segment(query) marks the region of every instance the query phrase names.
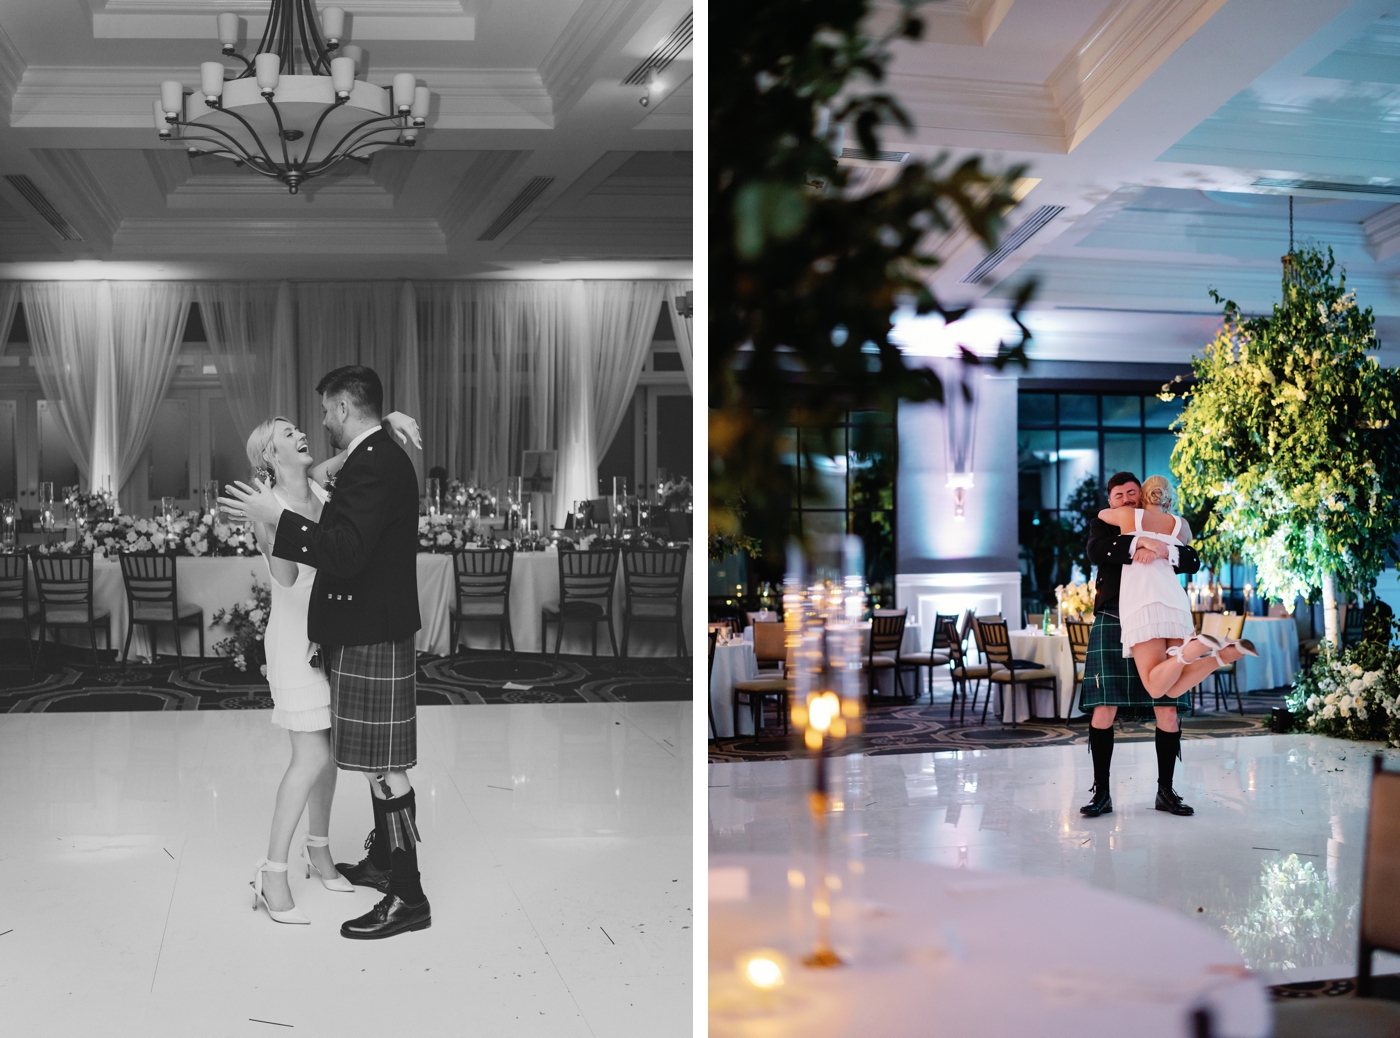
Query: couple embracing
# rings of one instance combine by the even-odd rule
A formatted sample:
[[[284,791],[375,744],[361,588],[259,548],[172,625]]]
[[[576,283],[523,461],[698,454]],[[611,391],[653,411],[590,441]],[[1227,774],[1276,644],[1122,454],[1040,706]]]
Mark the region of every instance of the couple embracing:
[[[1199,563],[1185,519],[1171,512],[1172,496],[1169,481],[1156,474],[1140,485],[1133,473],[1119,472],[1108,480],[1108,506],[1090,523],[1088,560],[1098,568],[1093,623],[1083,678],[1081,707],[1092,708],[1089,737],[1094,775],[1091,801],[1079,810],[1090,818],[1113,812],[1109,783],[1114,737],[1113,723],[1122,709],[1130,719],[1154,715],[1158,773],[1155,809],[1184,816],[1194,812],[1173,789],[1174,764],[1180,757],[1180,712],[1189,706],[1189,691],[1221,666],[1257,652],[1248,640],[1224,641],[1195,632],[1190,604],[1176,574],[1197,572]]]
[[[261,902],[278,923],[310,923],[293,901],[287,879],[290,843],[304,810],[310,818],[303,852],[308,880],[313,867],[328,890],[351,892],[356,885],[377,888],[385,897],[370,911],[341,925],[345,938],[376,939],[431,926],[431,912],[418,872],[415,797],[406,771],[416,765],[416,663],[413,636],[420,626],[416,581],[418,489],[413,464],[391,434],[419,446],[417,423],[397,413],[381,419],[384,389],[375,371],[351,365],[329,372],[318,385],[324,426],[339,454],[315,465],[304,434],[288,418],[271,418],[252,432],[246,449],[255,473],[251,485],[236,481],[219,501],[228,514],[251,521],[270,570],[272,603],[265,638],[267,675],[275,706],[271,720],[289,731],[293,757],[279,787],[267,855],[255,864],[254,908]],[[364,773],[369,783],[375,824],[357,865],[337,865],[330,854],[328,828],[338,768]]]

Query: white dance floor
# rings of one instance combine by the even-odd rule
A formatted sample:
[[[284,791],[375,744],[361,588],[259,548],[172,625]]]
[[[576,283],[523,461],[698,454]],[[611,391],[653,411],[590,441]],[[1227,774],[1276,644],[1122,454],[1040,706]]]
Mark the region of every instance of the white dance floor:
[[[313,920],[310,926],[279,925],[250,908],[252,863],[264,853],[273,798],[288,756],[287,738],[263,710],[0,715],[0,1033],[9,1038],[208,1038],[289,1033],[320,1036],[653,1036],[688,1034],[692,1015],[691,703],[419,707],[419,767],[411,773],[417,791],[421,873],[433,910],[432,928],[371,943],[345,940],[339,923],[368,910],[380,896],[370,889],[334,894],[292,868],[292,895]],[[339,861],[357,861],[372,823],[366,782],[342,772],[333,816],[331,849]]]
[[[1175,788],[1197,811],[1186,819],[1153,810],[1157,768],[1153,742],[1117,743],[1113,759],[1113,814],[1089,820],[1078,813],[1092,782],[1092,763],[1084,745],[847,758],[834,766],[864,769],[856,808],[863,811],[867,856],[1045,877],[1067,877],[1159,905],[1227,935],[1248,962],[1271,983],[1350,977],[1356,972],[1355,917],[1359,896],[1370,759],[1380,746],[1300,735],[1185,740]],[[800,791],[812,776],[810,761],[709,764],[709,847],[713,854],[782,854],[810,828]],[[1377,955],[1378,972],[1400,973],[1400,959]]]

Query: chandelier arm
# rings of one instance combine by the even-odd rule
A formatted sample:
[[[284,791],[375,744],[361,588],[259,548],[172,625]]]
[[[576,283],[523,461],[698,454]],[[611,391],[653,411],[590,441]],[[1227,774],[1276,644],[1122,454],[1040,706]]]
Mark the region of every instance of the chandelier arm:
[[[360,158],[353,153],[360,147],[368,147],[374,145],[380,145],[388,147],[402,147],[406,148],[416,146],[408,142],[396,141],[371,141],[363,145],[359,145],[355,148],[348,150],[341,158]]]
[[[225,82],[247,78],[251,77],[255,75],[255,68],[254,64],[242,55],[235,52],[229,56],[234,57],[244,62],[245,70],[233,76],[225,76]]]
[[[299,0],[298,17],[302,42],[303,53],[307,58],[312,74],[330,75],[329,55],[324,42],[320,35],[311,0]],[[314,45],[314,52],[308,48],[308,41]]]
[[[385,121],[390,121],[400,118],[399,116],[391,115],[389,116],[377,116],[360,123],[348,130],[330,151],[327,159],[318,164],[317,170],[324,168],[332,162],[330,157],[341,153],[343,146],[356,134],[373,123]],[[369,133],[377,132],[390,127],[381,127]],[[350,147],[358,147],[358,141]]]
[[[376,134],[392,128],[390,127],[378,127],[362,134],[352,143],[345,147],[340,147],[345,143],[343,139],[332,152],[328,153],[327,157],[306,172],[307,176],[317,175],[351,153],[364,146],[394,143],[386,140],[374,140],[370,139]]]
[[[280,0],[283,11],[281,30],[281,41],[279,53],[289,65],[291,75],[299,74],[298,66],[296,58],[296,48],[294,34],[295,30],[293,12],[288,9],[288,0]]]
[[[188,141],[201,141],[226,150],[211,154],[226,155],[269,177],[277,174],[263,170],[264,163],[256,157],[247,152],[235,139],[233,143],[233,150],[228,150],[229,146],[216,139],[204,137],[180,137],[177,141],[181,143]]]
[[[277,107],[272,97],[266,95],[264,99],[272,110],[276,120],[278,131],[278,139],[280,143],[283,156],[283,166],[290,170],[293,165],[288,152],[284,125],[280,115],[280,111]]]
[[[238,120],[249,132],[269,166],[275,167],[277,164],[267,150],[255,128],[245,119],[234,110],[220,106],[215,110]],[[225,136],[243,150],[247,150],[239,141],[220,127],[211,124],[200,127],[207,130],[219,133]]]
[[[278,0],[272,0],[267,23],[255,54],[260,53],[277,53],[276,42],[279,26],[281,8]]]
[[[348,97],[343,99],[337,97],[333,105],[326,107],[317,121],[304,152],[301,167],[304,168],[312,152],[321,128],[328,115],[337,108],[348,103]]]

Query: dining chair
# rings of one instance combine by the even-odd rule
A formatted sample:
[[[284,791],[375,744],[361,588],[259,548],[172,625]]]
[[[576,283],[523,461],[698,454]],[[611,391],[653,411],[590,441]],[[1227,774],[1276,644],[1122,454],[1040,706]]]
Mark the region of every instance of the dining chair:
[[[991,668],[986,664],[969,664],[960,636],[952,619],[943,618],[941,622],[947,643],[950,660],[949,665],[953,688],[949,714],[950,721],[960,698],[962,703],[959,719],[959,725],[965,724],[968,684],[975,682],[972,697],[974,713],[982,681],[990,678]],[[988,687],[988,700],[991,695]]]
[[[1219,666],[1212,674],[1216,710],[1220,709],[1222,693],[1225,698],[1225,705],[1228,710],[1228,694],[1233,691],[1237,700],[1238,712],[1243,716],[1242,701],[1238,687],[1237,674],[1237,661]],[[1218,622],[1212,625],[1216,630],[1202,632],[1213,634],[1224,640],[1235,640],[1241,637],[1245,619],[1244,615],[1229,615],[1211,614],[1218,618]]]
[[[779,619],[779,615],[776,611],[768,610],[761,610],[757,611],[745,611],[745,617],[749,625],[759,622],[773,621]]]
[[[1026,627],[1040,629],[1043,623],[1044,613],[1040,613],[1026,614]]]
[[[795,679],[784,677],[760,677],[735,682],[732,703],[733,731],[736,738],[740,736],[739,713],[741,702],[749,709],[753,726],[753,738],[758,739],[763,726],[765,702],[771,698],[782,715],[784,735],[790,733],[790,698],[797,688]],[[788,651],[784,656],[783,674],[789,674],[794,672],[792,651]]]
[[[177,661],[177,674],[183,676],[181,628],[192,625],[198,629],[200,657],[204,657],[204,625],[202,608],[197,604],[180,602],[177,595],[176,556],[157,553],[123,553],[119,558],[128,606],[128,629],[122,652],[121,673],[125,673],[132,634],[137,624],[150,629],[152,659],[156,656],[156,636],[161,627],[173,628]]]
[[[32,669],[34,665],[34,647],[31,637],[31,612],[27,591],[28,557],[25,552],[0,554],[0,625],[22,625],[27,652]]]
[[[1068,715],[1068,720],[1075,720],[1075,707],[1081,694],[1089,644],[1092,628],[1092,623],[1078,619],[1066,619],[1065,624],[1074,665],[1074,688]],[[1082,714],[1081,717],[1087,718],[1089,714]]]
[[[712,679],[716,647],[719,631],[712,629],[707,632],[708,644],[708,677]],[[706,693],[709,725],[709,740],[713,741],[717,736],[717,730],[715,722],[713,707],[713,700],[709,682],[707,681]]]
[[[913,669],[914,673],[914,691],[913,700],[917,702],[921,687],[921,672],[923,668],[928,668],[928,681],[931,706],[934,701],[933,667],[947,665],[950,660],[947,644],[948,637],[941,624],[944,619],[953,620],[952,616],[936,614],[934,628],[931,633],[930,650],[910,653],[900,653],[897,658],[897,670]]]
[[[617,549],[565,550],[561,544],[558,554],[560,597],[557,603],[546,603],[542,608],[541,653],[545,652],[548,624],[557,623],[555,657],[560,654],[563,629],[566,623],[588,623],[592,636],[592,655],[597,656],[597,624],[606,623],[614,656],[618,655],[612,616],[612,606],[618,563]]]
[[[109,612],[95,609],[93,586],[93,558],[91,554],[60,556],[35,555],[32,560],[38,597],[37,614],[39,637],[34,660],[34,671],[36,678],[48,628],[54,630],[56,648],[58,632],[64,629],[87,629],[95,667],[99,666],[95,633],[100,624],[110,650]]]
[[[898,660],[907,620],[907,609],[894,610],[877,610],[872,613],[869,646],[863,668],[868,682],[867,696],[873,697],[877,687],[876,677],[878,670],[893,670],[896,684],[896,693],[902,700],[903,694]]]
[[[1342,607],[1345,611],[1342,623],[1341,649],[1347,649],[1357,644],[1363,639],[1364,629],[1364,608],[1358,603],[1347,603]]]
[[[1017,688],[1025,687],[1027,696],[1029,720],[1040,720],[1035,713],[1033,692],[1035,688],[1048,686],[1051,693],[1054,719],[1060,720],[1055,671],[1033,661],[1016,660],[1012,657],[1007,626],[1004,619],[988,619],[980,617],[976,620],[979,640],[991,669],[989,680],[998,690],[999,714],[1004,712],[1004,692],[1010,686],[1012,727],[1017,724],[1015,708]],[[989,692],[982,717],[985,724],[986,709],[991,697]]]
[[[453,561],[455,596],[449,607],[449,622],[452,659],[457,656],[461,628],[467,623],[494,622],[498,628],[501,651],[515,652],[510,619],[510,595],[513,566],[514,546],[503,548],[465,548],[453,552]]]
[[[683,589],[688,545],[675,548],[627,549],[622,550],[624,586],[622,655],[627,656],[632,623],[662,623],[674,626],[678,657],[687,657],[683,612]]]
[[[751,627],[753,634],[753,648],[758,666],[761,672],[767,666],[776,666],[778,675],[782,677],[787,657],[786,634],[785,624],[781,621],[764,621],[755,621]]]
[[[1377,949],[1400,954],[1400,772],[1384,770],[1382,753],[1372,755],[1372,770],[1361,888],[1358,932],[1359,944],[1357,982],[1357,995],[1366,997],[1372,994],[1372,956]]]

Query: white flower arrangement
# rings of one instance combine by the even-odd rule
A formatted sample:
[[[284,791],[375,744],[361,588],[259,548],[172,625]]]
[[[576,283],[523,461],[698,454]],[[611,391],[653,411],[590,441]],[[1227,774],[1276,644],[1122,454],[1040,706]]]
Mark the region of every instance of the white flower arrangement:
[[[1056,588],[1057,599],[1065,618],[1081,619],[1093,615],[1095,595],[1095,582],[1091,580],[1087,582],[1073,582],[1067,585],[1061,585]]]

